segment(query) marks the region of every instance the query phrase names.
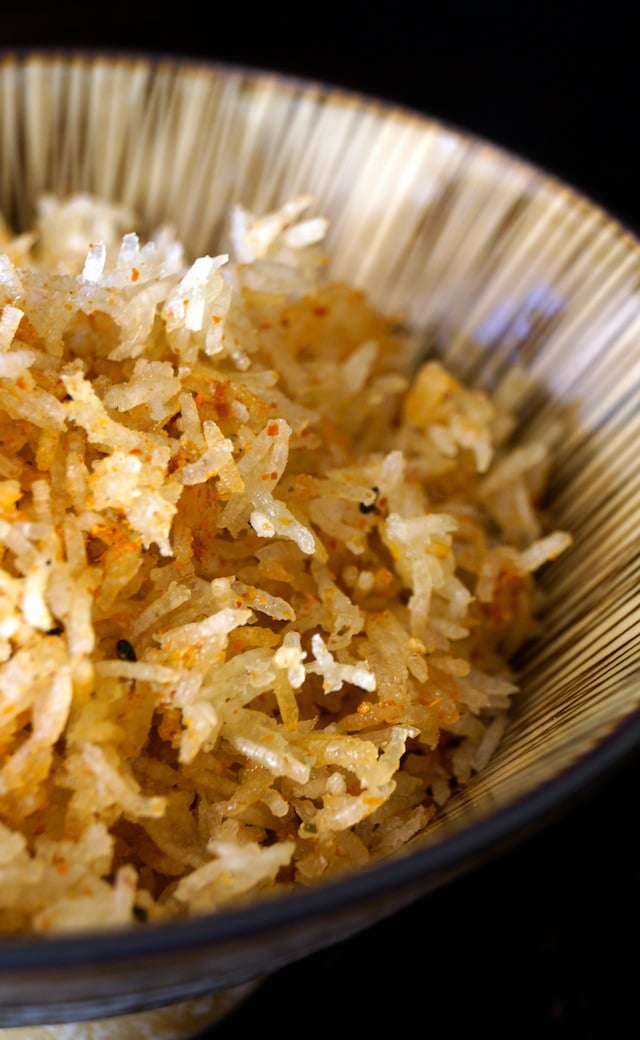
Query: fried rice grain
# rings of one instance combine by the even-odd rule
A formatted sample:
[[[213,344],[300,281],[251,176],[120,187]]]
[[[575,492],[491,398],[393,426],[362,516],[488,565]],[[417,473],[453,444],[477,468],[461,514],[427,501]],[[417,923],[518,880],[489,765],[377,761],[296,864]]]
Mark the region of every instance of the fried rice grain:
[[[509,444],[516,417],[505,403],[462,383],[435,358],[420,358],[415,338],[356,287],[330,281],[323,243],[327,225],[305,195],[262,217],[235,205],[230,215],[228,253],[189,260],[169,225],[141,239],[135,215],[104,199],[42,197],[32,230],[0,240],[0,931],[6,934],[58,932],[152,922],[198,914],[310,885],[390,855],[428,828],[453,791],[485,766],[501,739],[517,689],[513,656],[537,632],[537,572],[567,548],[571,534],[546,528],[541,506],[554,443]]]

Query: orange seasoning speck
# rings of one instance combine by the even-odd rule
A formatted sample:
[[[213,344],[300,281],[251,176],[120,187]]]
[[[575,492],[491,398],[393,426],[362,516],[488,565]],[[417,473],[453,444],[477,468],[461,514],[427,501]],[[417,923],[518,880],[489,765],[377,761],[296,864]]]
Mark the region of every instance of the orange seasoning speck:
[[[270,422],[267,426],[266,431],[267,435],[272,437],[277,436],[279,431],[279,427],[277,422]]]
[[[136,282],[139,278],[140,274],[139,269],[132,267],[131,269],[130,278],[132,282]]]
[[[22,314],[18,328],[17,340],[18,338],[24,343],[34,343],[37,339],[37,334],[26,314]]]

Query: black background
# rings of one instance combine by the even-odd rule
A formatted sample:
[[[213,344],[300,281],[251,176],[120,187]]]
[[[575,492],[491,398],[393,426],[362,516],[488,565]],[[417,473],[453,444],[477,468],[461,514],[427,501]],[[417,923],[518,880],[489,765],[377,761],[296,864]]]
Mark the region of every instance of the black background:
[[[593,9],[579,3],[406,3],[311,3],[295,5],[263,0],[256,5],[234,0],[169,4],[113,0],[109,3],[0,3],[0,47],[51,45],[162,52],[273,69],[343,86],[423,111],[486,137],[568,181],[633,229],[640,229],[640,162],[636,156],[640,116],[640,16],[631,5],[603,1]],[[433,1040],[581,1040],[638,1034],[638,870],[634,838],[640,817],[640,757],[631,755],[553,822],[383,924],[268,978],[250,999],[211,1033],[218,1040],[230,1040],[251,1029],[284,1040],[324,1029],[334,1036],[408,1034]]]

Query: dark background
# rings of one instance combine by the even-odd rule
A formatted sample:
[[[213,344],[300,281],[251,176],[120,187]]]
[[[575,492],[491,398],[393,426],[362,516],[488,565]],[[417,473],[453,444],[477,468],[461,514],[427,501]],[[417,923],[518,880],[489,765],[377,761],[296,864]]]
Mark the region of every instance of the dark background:
[[[632,229],[640,229],[640,164],[636,157],[640,110],[640,14],[619,2],[603,2],[592,10],[579,3],[452,4],[436,3],[320,3],[295,5],[262,0],[256,6],[231,0],[161,6],[140,0],[104,3],[0,3],[0,47],[51,45],[164,52],[272,69],[339,85],[423,111],[496,142],[564,179],[597,202]],[[324,951],[269,978],[252,997],[213,1031],[217,1040],[230,1040],[251,1029],[281,1040],[324,1028],[340,1039],[350,1033],[379,1037],[391,1030],[436,1040],[575,1040],[638,1034],[638,893],[640,881],[634,838],[640,814],[640,755],[628,756],[560,817],[388,921],[328,951]]]

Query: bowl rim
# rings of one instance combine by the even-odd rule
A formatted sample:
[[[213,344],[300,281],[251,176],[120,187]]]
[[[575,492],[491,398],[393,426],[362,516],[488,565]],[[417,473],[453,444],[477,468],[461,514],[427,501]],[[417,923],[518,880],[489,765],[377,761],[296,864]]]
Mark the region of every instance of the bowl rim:
[[[185,52],[151,48],[70,44],[3,44],[0,40],[0,70],[6,65],[20,63],[24,66],[33,62],[100,63],[107,65],[140,65],[156,69],[171,68],[175,71],[241,77],[255,85],[269,82],[290,91],[314,91],[336,102],[363,107],[386,116],[410,120],[476,145],[486,153],[544,181],[552,189],[570,194],[575,202],[586,206],[615,232],[630,241],[640,253],[640,227],[636,228],[608,202],[602,202],[596,196],[538,160],[499,140],[494,139],[451,118],[375,92],[331,80],[245,61],[192,55]]]
[[[422,847],[301,890],[292,891],[240,907],[210,911],[193,917],[134,926],[45,935],[0,935],[0,972],[34,971],[54,965],[58,968],[110,963],[143,957],[147,960],[247,938],[366,903],[406,884],[419,883],[425,896],[540,832],[551,822],[581,804],[616,775],[640,748],[640,707],[625,716],[587,752],[561,772],[480,819],[455,829]],[[608,207],[563,177],[510,147],[447,119],[388,98],[324,80],[253,64],[204,58],[169,51],[39,44],[0,46],[0,72],[5,65],[44,62],[126,64],[242,77],[253,83],[273,82],[288,90],[315,91],[338,102],[359,106],[391,116],[406,118],[474,144],[493,157],[535,175],[553,190],[564,192],[609,226],[612,232],[628,240],[630,247],[640,255],[640,238],[632,226]]]

